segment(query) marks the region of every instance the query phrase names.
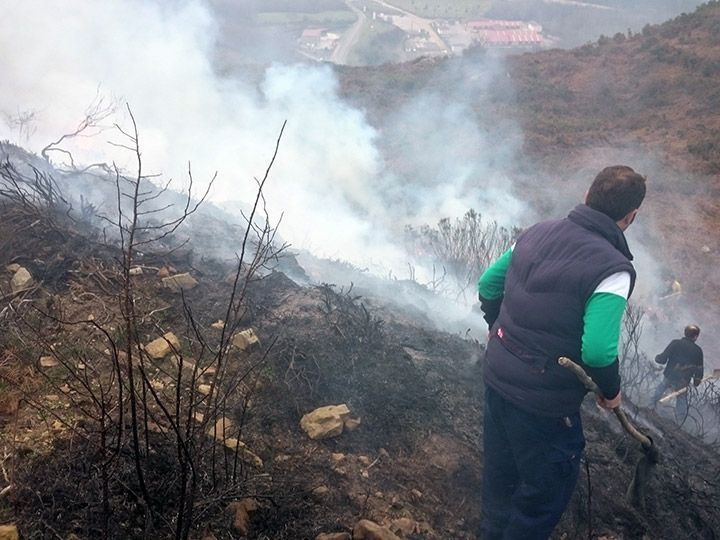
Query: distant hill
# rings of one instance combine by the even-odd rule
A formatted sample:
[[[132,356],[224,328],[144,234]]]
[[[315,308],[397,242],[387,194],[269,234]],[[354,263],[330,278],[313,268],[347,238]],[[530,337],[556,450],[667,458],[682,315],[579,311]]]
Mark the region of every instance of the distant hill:
[[[509,173],[519,183],[521,199],[534,205],[540,215],[557,215],[568,208],[568,186],[597,172],[599,166],[622,160],[649,176],[649,195],[640,217],[647,229],[644,244],[661,265],[659,271],[681,280],[688,303],[709,310],[720,303],[720,276],[714,267],[720,248],[720,56],[720,2],[713,1],[661,25],[647,26],[638,34],[620,33],[572,50],[551,50],[506,57],[498,74],[487,84],[481,83],[488,53],[479,49],[459,59],[429,60],[382,68],[339,69],[343,91],[349,100],[368,111],[369,119],[380,128],[405,103],[422,94],[457,95],[459,87],[475,115],[474,121],[484,130],[505,122],[520,125],[523,142]],[[385,151],[388,161],[402,171],[403,163],[394,164],[393,140]],[[717,320],[717,313],[706,316],[708,322]]]
[[[660,26],[646,26],[640,34],[628,35],[622,33],[570,51],[553,50],[509,59],[509,68],[518,93],[504,103],[518,108],[529,140],[529,149],[545,151],[548,147],[584,145],[605,142],[620,135],[628,139],[664,148],[669,156],[689,162],[695,172],[714,174],[720,173],[720,23],[720,2],[711,2],[700,7],[695,13],[682,15]]]

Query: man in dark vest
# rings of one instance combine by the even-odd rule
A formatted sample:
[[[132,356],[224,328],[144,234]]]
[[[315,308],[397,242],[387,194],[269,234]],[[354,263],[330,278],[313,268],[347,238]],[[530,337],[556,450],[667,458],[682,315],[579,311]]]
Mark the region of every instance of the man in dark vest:
[[[695,325],[687,325],[684,330],[684,337],[670,342],[663,352],[654,357],[657,363],[665,365],[663,380],[658,387],[653,401],[657,402],[667,390],[677,391],[688,387],[692,379],[694,386],[698,386],[702,380],[704,368],[703,350],[695,343],[700,333],[700,328]],[[676,397],[676,419],[681,423],[688,414],[688,396],[686,391]]]
[[[556,362],[562,355],[578,363],[598,385],[604,397],[597,402],[607,410],[620,406],[621,398],[617,352],[623,313],[636,278],[624,232],[633,222],[646,193],[645,178],[626,166],[612,166],[600,171],[586,194],[585,204],[578,205],[565,219],[541,222],[525,230],[510,249],[482,274],[478,286],[481,307],[491,331],[483,371],[485,381],[483,502],[482,538],[488,539],[547,539],[562,515],[574,489],[578,477],[580,456],[585,444],[579,410],[587,391],[574,374]]]

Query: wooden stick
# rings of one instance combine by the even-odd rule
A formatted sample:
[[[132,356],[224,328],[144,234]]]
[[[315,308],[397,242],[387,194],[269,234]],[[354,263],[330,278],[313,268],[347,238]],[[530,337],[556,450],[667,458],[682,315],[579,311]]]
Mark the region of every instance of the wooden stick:
[[[587,389],[593,392],[600,398],[604,398],[598,386],[577,363],[566,357],[560,357],[557,362],[562,366],[568,369],[574,373]],[[652,448],[653,444],[652,440],[640,432],[631,424],[622,408],[618,406],[612,410],[627,433],[640,442],[644,449],[648,450]]]
[[[687,392],[689,388],[689,385],[682,388],[664,396],[657,401],[660,403],[665,403],[671,399],[680,395]],[[720,375],[720,370],[715,369],[712,375],[707,376],[700,380],[700,384],[707,381],[717,379]]]

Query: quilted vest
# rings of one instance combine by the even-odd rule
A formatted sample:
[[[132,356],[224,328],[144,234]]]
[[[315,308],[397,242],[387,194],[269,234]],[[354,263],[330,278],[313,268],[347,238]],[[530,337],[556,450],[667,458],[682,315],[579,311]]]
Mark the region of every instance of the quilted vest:
[[[505,293],[499,315],[491,331],[484,370],[485,381],[506,399],[523,409],[536,414],[551,416],[565,416],[577,413],[587,391],[572,373],[557,364],[559,356],[566,356],[581,365],[581,345],[585,305],[601,281],[616,272],[627,271],[631,277],[631,293],[635,282],[635,272],[631,262],[632,258],[623,233],[612,218],[585,205],[578,205],[565,219],[541,222],[525,230],[517,240],[505,281]]]

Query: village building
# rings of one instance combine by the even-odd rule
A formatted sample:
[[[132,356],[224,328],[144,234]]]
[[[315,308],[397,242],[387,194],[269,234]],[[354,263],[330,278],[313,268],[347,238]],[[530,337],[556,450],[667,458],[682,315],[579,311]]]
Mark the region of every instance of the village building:
[[[536,23],[520,21],[506,20],[480,19],[467,22],[466,27],[472,36],[473,41],[487,47],[535,47],[543,45],[542,27]]]
[[[335,48],[341,36],[337,33],[329,31],[327,28],[315,27],[309,27],[304,29],[298,41],[298,46],[300,51],[317,59],[323,59],[329,55]]]

